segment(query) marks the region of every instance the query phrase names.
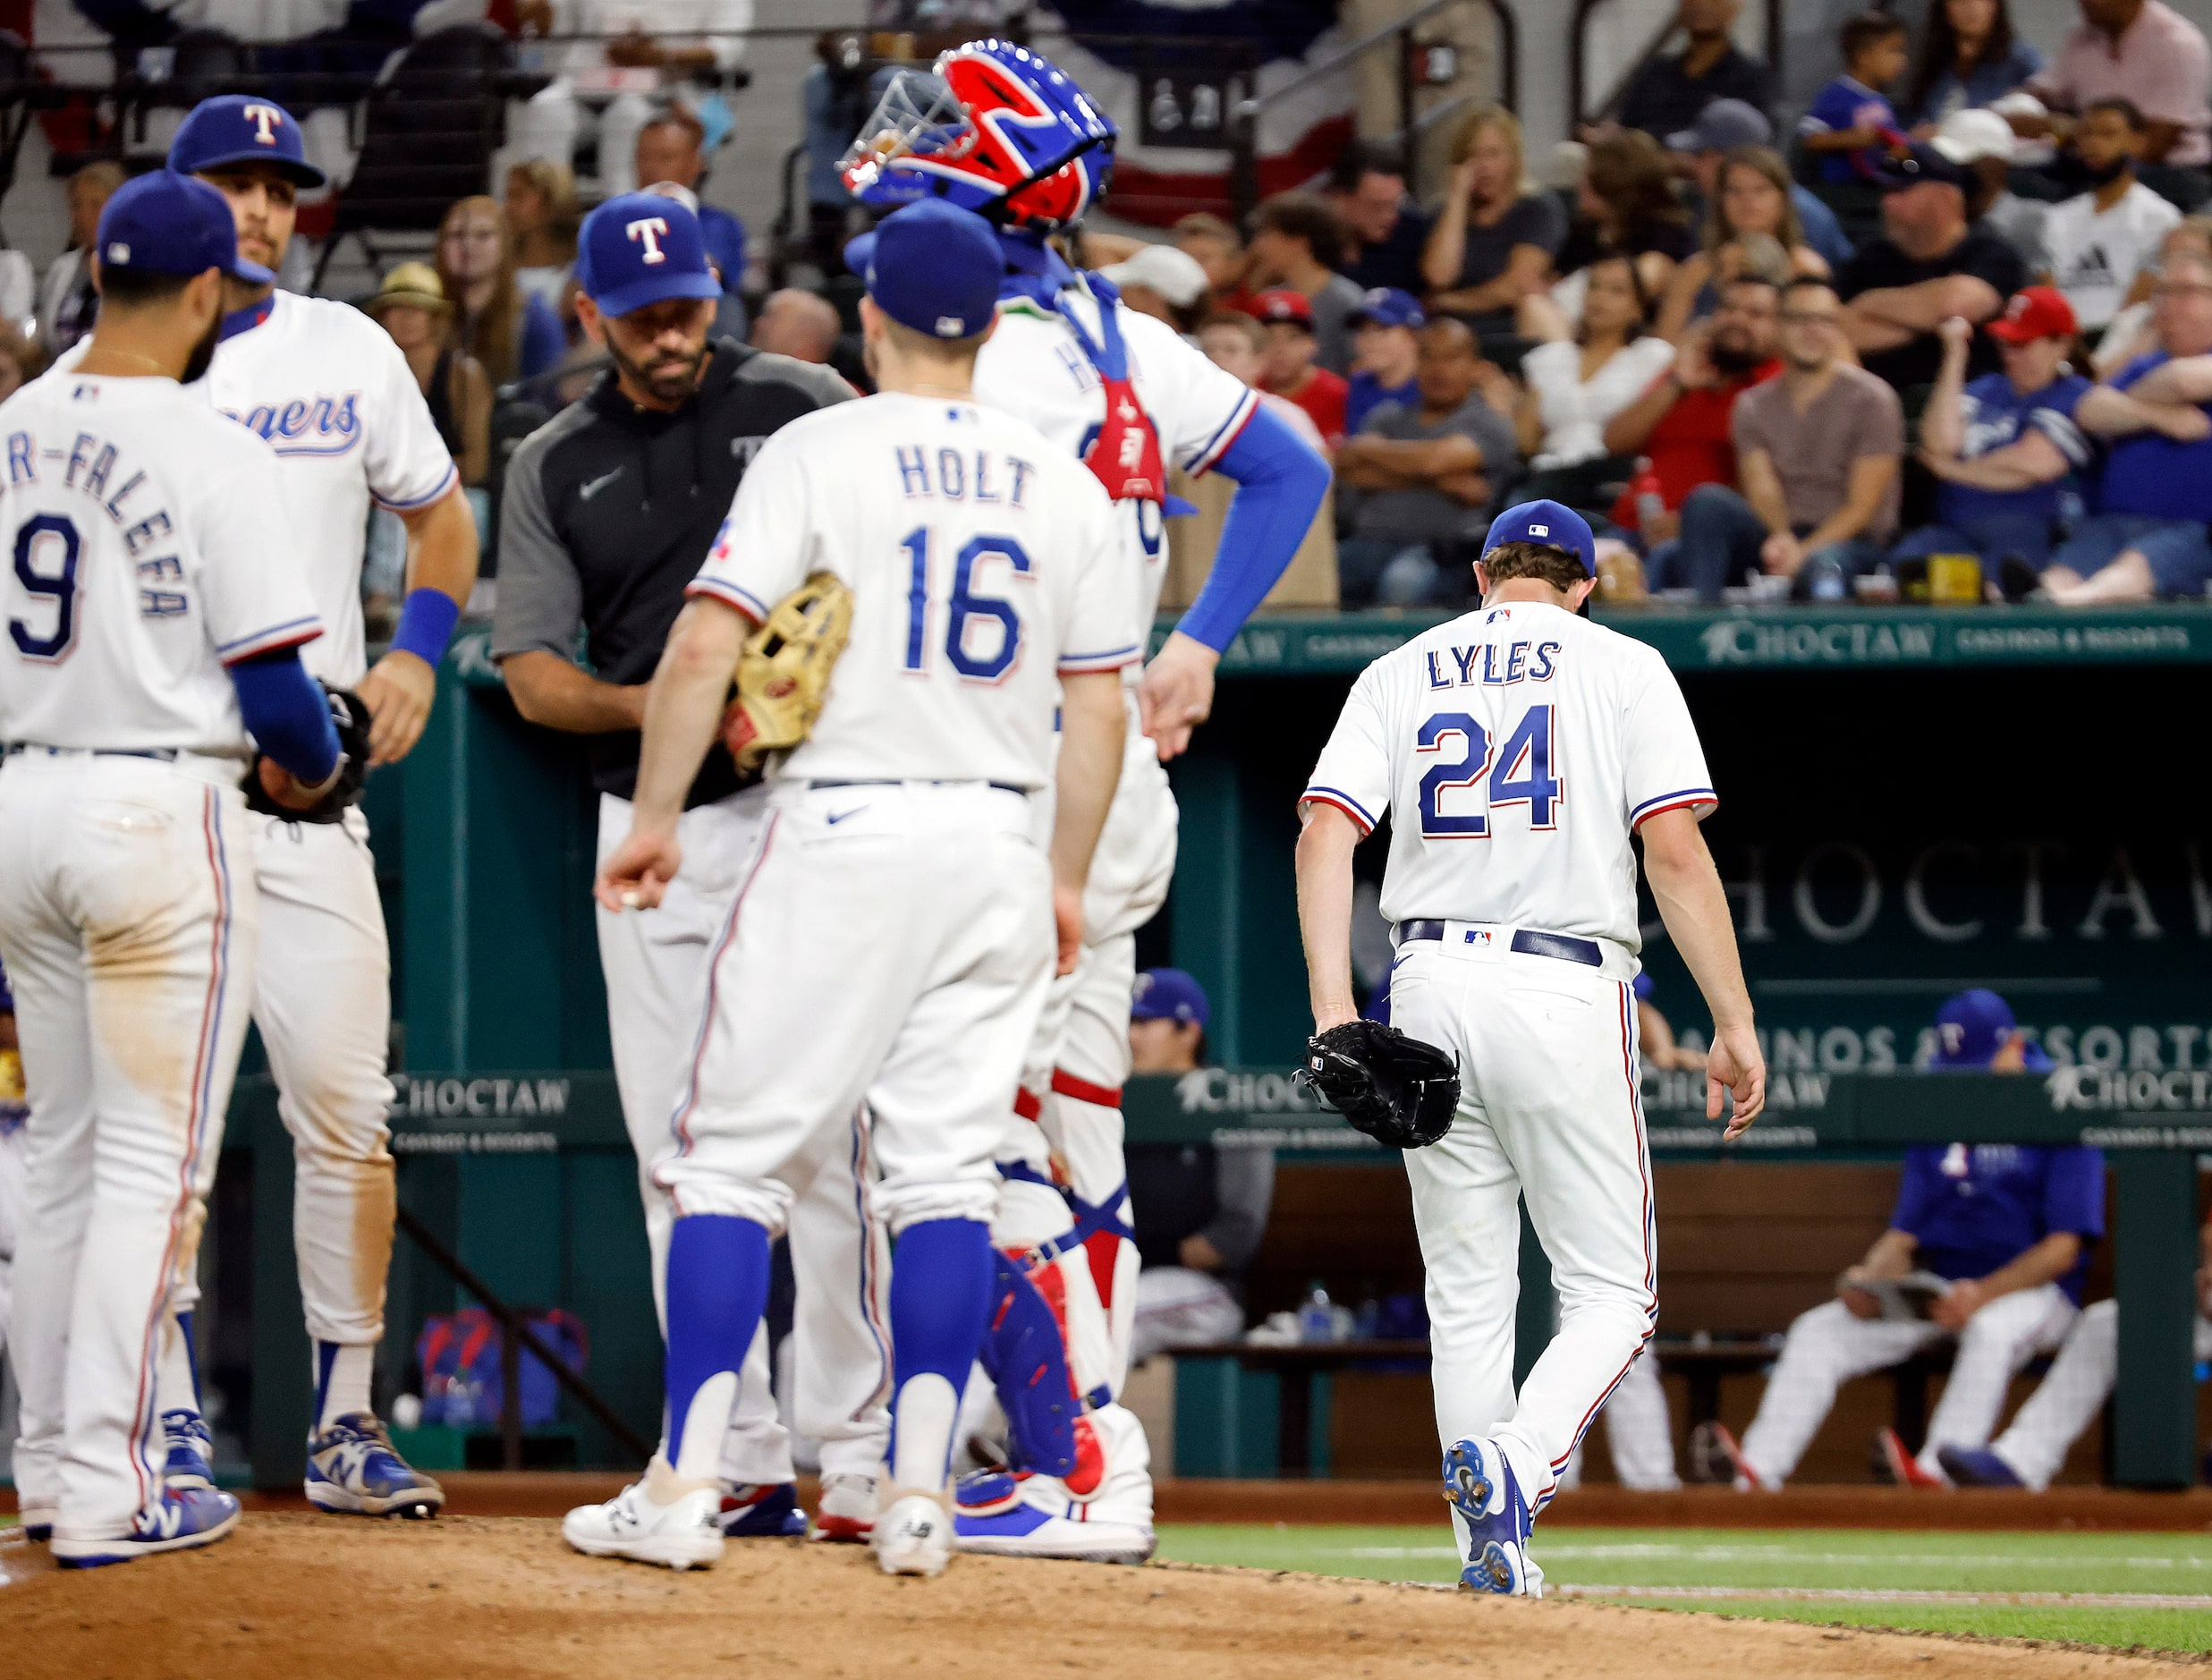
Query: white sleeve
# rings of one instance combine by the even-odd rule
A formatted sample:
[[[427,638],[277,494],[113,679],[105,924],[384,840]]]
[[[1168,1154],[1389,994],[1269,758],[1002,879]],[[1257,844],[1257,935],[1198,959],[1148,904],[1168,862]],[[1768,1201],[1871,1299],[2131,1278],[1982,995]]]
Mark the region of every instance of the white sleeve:
[[[1676,680],[1657,652],[1639,646],[1623,687],[1624,726],[1624,781],[1628,819],[1632,828],[1665,810],[1689,807],[1700,822],[1716,807],[1717,800],[1697,734]]]
[[[1371,833],[1389,808],[1392,776],[1386,712],[1384,661],[1370,665],[1354,684],[1337,721],[1299,801],[1331,804],[1352,818],[1364,834]]]
[[[1143,375],[1143,398],[1166,458],[1197,477],[1217,462],[1259,407],[1258,394],[1216,365],[1164,323],[1123,308],[1117,317]]]
[[[235,428],[250,447],[208,463],[215,471],[191,517],[199,564],[199,587],[210,643],[225,666],[315,640],[325,632],[308,587],[295,532],[284,510],[275,454],[249,432]]]
[[[380,329],[373,327],[362,335],[366,353],[373,362],[368,398],[376,404],[373,412],[360,418],[365,432],[365,466],[369,488],[379,505],[403,514],[428,507],[447,495],[459,480],[455,462],[430,415],[428,404],[401,351]]]
[[[1080,469],[1071,476],[1070,496],[1081,498],[1081,512],[1072,522],[1068,539],[1081,547],[1077,574],[1057,651],[1057,671],[1063,674],[1117,670],[1142,658],[1138,588],[1140,573],[1123,560],[1118,522],[1112,504],[1087,469]]]
[[[699,573],[687,587],[686,595],[707,595],[739,610],[757,623],[765,623],[775,604],[803,582],[809,571],[813,530],[805,458],[788,444],[788,432],[772,436],[745,473],[727,514]]]

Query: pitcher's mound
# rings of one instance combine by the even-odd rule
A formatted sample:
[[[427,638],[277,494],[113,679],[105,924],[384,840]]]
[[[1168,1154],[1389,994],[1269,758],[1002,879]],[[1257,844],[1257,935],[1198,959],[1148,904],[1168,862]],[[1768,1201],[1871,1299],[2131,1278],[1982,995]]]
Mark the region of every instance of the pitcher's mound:
[[[804,1680],[885,1680],[905,1673],[1032,1679],[1069,1673],[1157,1680],[1395,1679],[1424,1667],[1521,1677],[1784,1676],[2118,1675],[2166,1667],[2132,1659],[1565,1603],[1535,1604],[1299,1575],[1157,1566],[1140,1569],[961,1557],[938,1581],[886,1579],[864,1548],[778,1541],[733,1542],[716,1568],[687,1574],[581,1557],[547,1519],[448,1517],[428,1524],[256,1514],[216,1547],[79,1574],[46,1567],[44,1551],[11,1534],[0,1547],[0,1670],[31,1680],[160,1680],[172,1676],[230,1680],[385,1680],[393,1676],[577,1676],[579,1680],[658,1680],[675,1676],[799,1676]]]

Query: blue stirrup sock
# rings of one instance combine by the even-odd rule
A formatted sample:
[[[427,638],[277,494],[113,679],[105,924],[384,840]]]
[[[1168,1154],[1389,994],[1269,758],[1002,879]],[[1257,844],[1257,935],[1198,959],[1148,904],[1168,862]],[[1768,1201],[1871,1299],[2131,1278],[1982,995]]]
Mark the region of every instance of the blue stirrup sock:
[[[667,1461],[679,1476],[698,1481],[717,1480],[722,1447],[743,1362],[766,1308],[770,1279],[770,1236],[765,1226],[733,1215],[699,1215],[677,1218],[670,1238],[665,1280],[667,1337],[665,1382],[668,1413]]]
[[[315,1430],[318,1433],[330,1428],[339,1417],[372,1412],[371,1386],[376,1345],[344,1345],[318,1340],[312,1344],[316,1387]]]
[[[911,1225],[895,1241],[889,1294],[894,1379],[891,1458],[894,1483],[902,1489],[937,1492],[946,1484],[961,1396],[979,1352],[990,1312],[994,1271],[987,1224],[975,1220],[945,1219]]]

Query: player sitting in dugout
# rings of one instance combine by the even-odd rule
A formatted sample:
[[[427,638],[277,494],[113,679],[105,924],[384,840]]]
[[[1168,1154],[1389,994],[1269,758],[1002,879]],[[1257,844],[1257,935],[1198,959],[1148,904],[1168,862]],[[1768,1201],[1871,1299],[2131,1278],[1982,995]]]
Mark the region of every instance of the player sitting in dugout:
[[[2013,1377],[2031,1358],[2055,1351],[2077,1319],[2089,1245],[2104,1235],[2104,1165],[2096,1149],[1955,1143],[1911,1148],[1889,1227],[1837,1282],[1837,1296],[1793,1321],[1753,1421],[1738,1444],[1724,1428],[1713,1430],[1740,1490],[1777,1490],[1793,1472],[1832,1406],[1839,1386],[1955,1338],[1954,1362],[1919,1455],[1909,1454],[1893,1428],[1878,1430],[1876,1441],[1894,1481],[1919,1489],[1950,1486],[1944,1450],[1987,1446]],[[2047,1069],[2049,1059],[2017,1030],[2010,1009],[1995,992],[1974,988],[1949,998],[1937,1014],[1934,1068],[2012,1072]]]
[[[1186,1143],[1130,1144],[1124,1149],[1140,1263],[1131,1360],[1137,1365],[1166,1350],[1239,1340],[1245,1328],[1241,1277],[1261,1243],[1272,1200],[1275,1164],[1273,1150]],[[1205,1066],[1205,1037],[1210,1019],[1209,999],[1196,980],[1182,970],[1159,967],[1138,974],[1132,992],[1129,1033],[1133,1073],[1183,1074]]]

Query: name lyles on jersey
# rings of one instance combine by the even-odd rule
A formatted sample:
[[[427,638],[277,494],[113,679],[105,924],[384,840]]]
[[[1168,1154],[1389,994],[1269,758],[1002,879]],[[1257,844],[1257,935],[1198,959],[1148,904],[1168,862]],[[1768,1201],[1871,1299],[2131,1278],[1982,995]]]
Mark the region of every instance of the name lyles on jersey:
[[[1420,755],[1437,755],[1419,783],[1420,833],[1431,839],[1487,839],[1499,810],[1525,804],[1532,833],[1555,830],[1565,785],[1558,771],[1555,704],[1530,705],[1496,738],[1477,717],[1457,709],[1433,713],[1419,725],[1415,747]],[[1562,647],[1557,640],[1518,640],[1504,645],[1490,641],[1426,650],[1424,664],[1427,687],[1431,692],[1469,687],[1501,688],[1551,681]]]
[[[172,523],[166,510],[144,511],[124,506],[148,479],[143,470],[118,471],[122,460],[115,445],[89,432],[79,430],[70,448],[44,447],[30,431],[13,432],[6,439],[8,494],[68,491],[114,523],[140,576],[140,612],[148,618],[177,617],[189,610],[180,561],[174,554],[139,559],[140,553],[171,534]],[[25,658],[55,665],[65,659],[76,637],[80,564],[83,545],[76,522],[69,513],[43,509],[19,524],[11,557],[14,579],[32,599],[51,604],[51,622],[38,625],[17,615],[7,624],[12,642]],[[41,462],[64,463],[58,475],[41,475]],[[111,495],[107,486],[121,479]]]

